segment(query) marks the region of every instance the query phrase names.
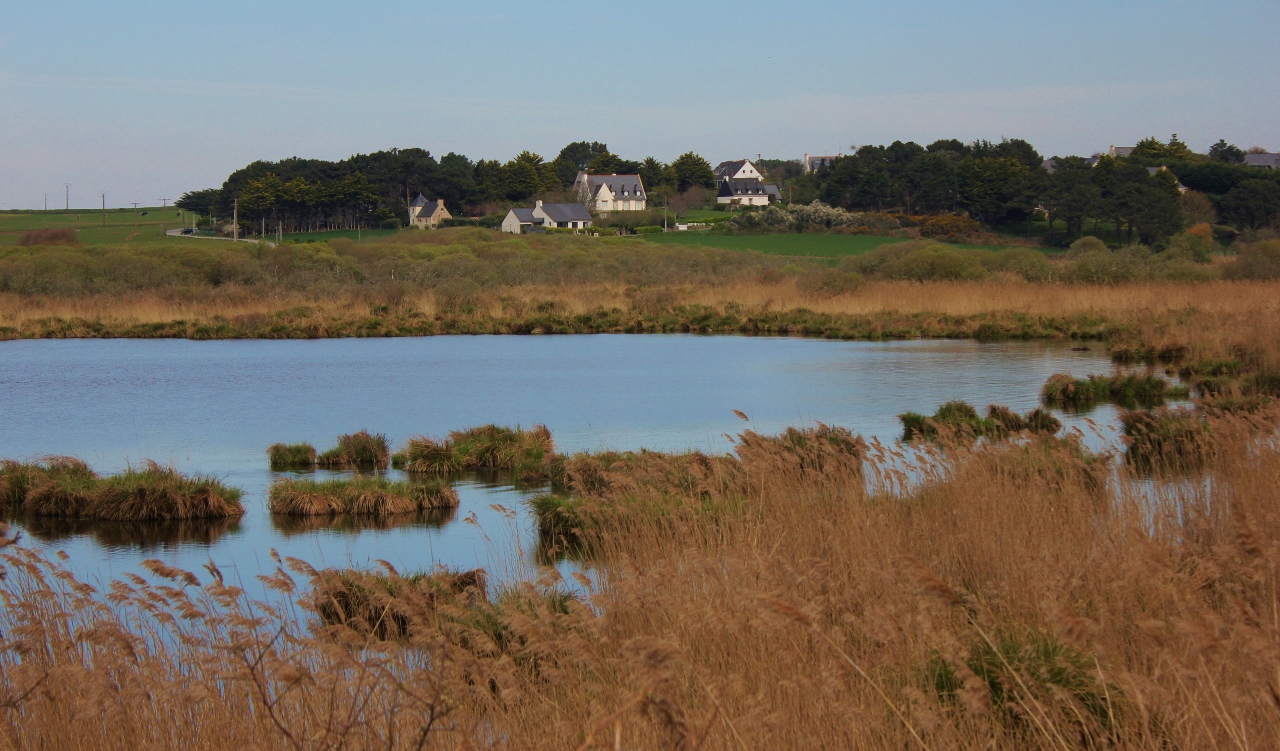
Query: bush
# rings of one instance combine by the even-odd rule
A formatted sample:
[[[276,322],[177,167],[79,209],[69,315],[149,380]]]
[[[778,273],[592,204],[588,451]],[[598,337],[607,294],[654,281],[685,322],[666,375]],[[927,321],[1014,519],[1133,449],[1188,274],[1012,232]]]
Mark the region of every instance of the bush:
[[[386,219],[381,222],[379,226],[381,229],[392,230],[399,230],[402,226],[401,222],[397,219]]]
[[[953,241],[973,238],[982,235],[982,225],[971,217],[955,214],[945,214],[925,218],[920,227],[921,236],[928,238],[949,240]]]
[[[1263,280],[1280,279],[1280,240],[1263,240],[1242,247],[1235,262],[1226,267],[1223,275],[1230,279]]]
[[[649,234],[661,234],[665,230],[660,226],[645,225],[643,226],[639,226],[635,228],[635,232],[642,235]]]
[[[927,247],[911,251],[885,263],[879,270],[879,275],[888,279],[919,281],[948,280],[976,280],[987,276],[987,271],[975,257],[963,255],[955,250],[939,244],[934,244]]]
[[[77,230],[71,229],[36,229],[24,232],[19,238],[16,245],[25,247],[36,246],[59,246],[80,247]]]

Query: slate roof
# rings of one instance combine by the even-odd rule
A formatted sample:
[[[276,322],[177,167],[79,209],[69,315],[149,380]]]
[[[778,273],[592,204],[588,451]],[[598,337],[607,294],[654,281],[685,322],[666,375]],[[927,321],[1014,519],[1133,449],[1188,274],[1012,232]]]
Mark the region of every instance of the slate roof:
[[[601,187],[607,186],[616,198],[639,199],[645,199],[644,187],[640,175],[585,175],[593,197],[599,194]]]
[[[735,179],[723,178],[720,182],[718,197],[756,196],[767,195],[779,196],[778,190],[775,185],[763,183],[755,179]]]
[[[591,221],[592,217],[584,205],[576,203],[568,203],[566,204],[543,204],[541,208],[546,215],[554,222]]]
[[[734,161],[726,161],[721,163],[715,168],[714,173],[717,177],[728,177],[734,175],[746,165],[749,160],[738,160]]]
[[[1250,153],[1245,155],[1245,164],[1249,166],[1276,169],[1280,169],[1280,154],[1272,153]]]
[[[436,212],[441,202],[439,199],[433,200],[426,199],[423,194],[419,193],[417,197],[409,206],[409,208],[420,208],[421,210],[418,214],[419,217],[430,217]]]
[[[512,211],[521,224],[541,224],[543,219],[534,217],[532,208],[513,208]]]

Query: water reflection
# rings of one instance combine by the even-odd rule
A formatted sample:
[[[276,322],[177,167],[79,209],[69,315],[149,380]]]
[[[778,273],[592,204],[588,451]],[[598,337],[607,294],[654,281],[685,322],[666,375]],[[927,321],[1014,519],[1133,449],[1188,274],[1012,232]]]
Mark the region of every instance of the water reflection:
[[[429,529],[440,529],[457,518],[457,508],[427,510],[410,514],[380,515],[351,514],[302,516],[273,514],[271,518],[272,528],[286,536],[323,532],[355,534],[370,530],[384,531],[403,527],[409,528],[418,527]]]
[[[28,516],[18,520],[29,535],[41,541],[53,542],[80,537],[90,538],[98,545],[110,549],[136,549],[146,551],[188,544],[211,546],[225,536],[239,534],[240,520],[225,518],[205,519],[131,521],[109,521],[96,519],[40,516]]]

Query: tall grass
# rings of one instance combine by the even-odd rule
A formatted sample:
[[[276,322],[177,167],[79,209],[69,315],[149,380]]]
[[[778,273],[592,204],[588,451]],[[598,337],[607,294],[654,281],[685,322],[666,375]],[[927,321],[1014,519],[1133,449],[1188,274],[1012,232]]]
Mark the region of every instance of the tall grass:
[[[486,425],[466,430],[450,432],[446,440],[437,440],[422,436],[409,439],[405,449],[392,457],[393,466],[414,473],[429,473],[440,474],[476,469],[497,469],[513,471],[518,477],[527,480],[544,479],[551,474],[556,455],[551,433],[544,425],[538,425],[528,430],[490,425]]]
[[[37,550],[9,544],[1,558],[0,659],[0,731],[19,748],[431,748],[976,749],[1242,749],[1280,746],[1280,707],[1272,696],[1280,661],[1275,573],[1280,563],[1280,441],[1230,415],[1211,419],[1216,446],[1203,465],[1212,482],[1138,475],[1067,440],[1045,436],[925,447],[912,458],[874,442],[851,457],[846,435],[740,438],[732,456],[645,453],[574,456],[565,461],[566,492],[583,504],[578,532],[593,554],[583,602],[556,597],[557,574],[482,598],[444,586],[413,586],[412,576],[350,572],[327,606],[315,570],[293,560],[266,578],[272,600],[254,604],[213,565],[199,575],[149,561],[150,577],[120,583],[107,592],[81,584]]]
[[[1077,379],[1065,373],[1051,375],[1042,389],[1041,396],[1044,403],[1059,407],[1086,409],[1100,402],[1111,402],[1130,408],[1137,406],[1151,407],[1161,405],[1166,398],[1187,398],[1190,394],[1188,387],[1177,384],[1172,384],[1155,374],[1116,374],[1111,376],[1091,375],[1084,379]]]
[[[356,433],[339,436],[337,446],[318,455],[316,459],[318,466],[331,469],[386,469],[389,465],[390,453],[386,437],[381,434],[372,434],[362,430]]]
[[[52,457],[25,464],[7,460],[0,467],[0,496],[9,508],[31,516],[77,517],[121,521],[239,518],[243,513],[239,490],[225,486],[215,478],[200,476],[185,476],[172,469],[147,460],[141,469],[131,467],[116,476],[100,477],[79,460],[67,457]]]
[[[1035,409],[1021,416],[1001,405],[989,405],[986,417],[981,417],[973,406],[963,401],[951,401],[940,406],[932,417],[909,411],[898,416],[903,426],[903,440],[909,442],[918,438],[930,440],[959,437],[973,439],[984,437],[999,438],[1026,431],[1034,433],[1054,434],[1061,429],[1061,423],[1049,413],[1041,409]]]
[[[448,484],[440,481],[425,482],[392,481],[382,477],[361,476],[347,479],[318,480],[284,478],[273,483],[269,492],[268,509],[273,514],[296,516],[316,516],[345,514],[373,516],[387,516],[407,514],[427,510],[456,508],[459,502],[457,494]]]
[[[270,469],[274,471],[299,470],[313,469],[317,461],[317,453],[314,447],[309,443],[288,444],[278,443],[270,446],[267,450]]]

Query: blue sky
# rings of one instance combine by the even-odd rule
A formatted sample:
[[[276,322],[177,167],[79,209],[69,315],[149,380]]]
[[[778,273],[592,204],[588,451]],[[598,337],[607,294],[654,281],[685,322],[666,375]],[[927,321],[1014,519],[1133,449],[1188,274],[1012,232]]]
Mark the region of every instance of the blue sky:
[[[551,159],[569,140],[600,140],[625,157],[670,159],[691,148],[714,161],[758,155],[780,158],[848,150],[851,145],[907,139],[1026,137],[1045,155],[1085,154],[1175,132],[1199,152],[1221,137],[1239,145],[1280,149],[1280,59],[1270,38],[1280,26],[1280,3],[1246,1],[970,2],[668,2],[386,2],[93,2],[66,0],[60,3],[9,2],[0,25],[0,209],[62,205],[63,185],[70,182],[72,206],[95,206],[104,190],[109,205],[145,204],[221,183],[229,172],[253,160],[298,156],[334,159],[395,146],[505,160],[527,147]]]

